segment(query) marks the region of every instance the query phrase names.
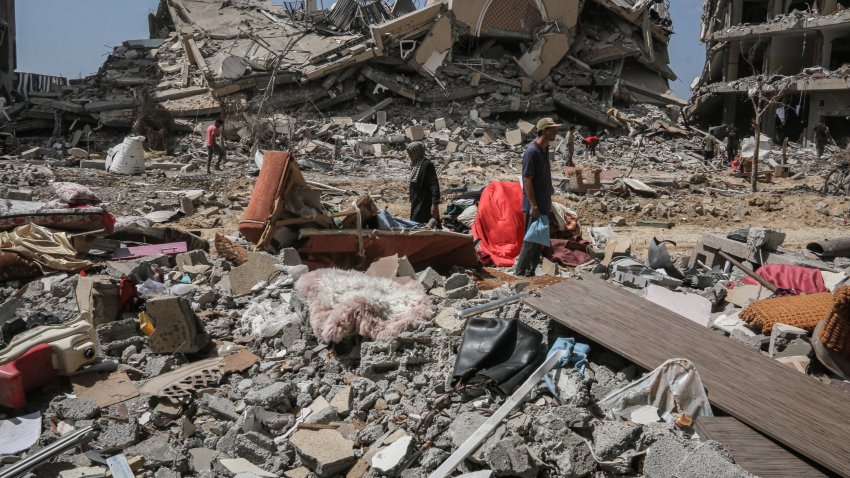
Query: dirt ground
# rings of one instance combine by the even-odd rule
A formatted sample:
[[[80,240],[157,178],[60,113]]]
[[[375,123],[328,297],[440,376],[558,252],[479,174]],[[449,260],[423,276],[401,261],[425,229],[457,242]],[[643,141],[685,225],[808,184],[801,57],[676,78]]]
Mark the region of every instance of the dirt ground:
[[[637,257],[644,258],[648,242],[654,237],[675,242],[670,248],[674,256],[688,256],[704,232],[723,233],[748,226],[770,227],[787,233],[785,247],[801,250],[809,241],[850,235],[850,198],[820,194],[823,177],[814,173],[800,180],[781,179],[759,184],[759,192],[750,194],[748,181],[725,172],[695,173],[694,168],[666,168],[655,165],[634,168],[631,176],[655,186],[656,197],[617,196],[610,191],[583,196],[556,191],[555,200],[576,211],[586,239],[589,226],[611,226],[613,218],[624,218],[626,226],[613,226],[615,233],[630,236]],[[80,182],[94,189],[108,205],[110,211],[120,215],[142,215],[151,209],[145,205],[150,201],[173,201],[179,191],[200,190],[219,208],[208,215],[199,214],[179,219],[170,225],[193,231],[205,238],[236,232],[243,209],[249,201],[256,178],[248,176],[244,161],[209,175],[204,172],[150,171],[142,176],[120,176],[101,171],[73,168],[52,168],[56,180]],[[365,158],[355,165],[335,165],[331,171],[304,171],[305,179],[344,190],[346,194],[327,194],[323,199],[330,208],[340,210],[347,208],[358,195],[369,194],[380,208],[386,208],[394,215],[404,218],[410,213],[407,198],[407,163],[399,150],[383,158]],[[479,152],[462,157],[433,157],[440,170],[441,186],[445,192],[465,187],[482,187],[492,180],[517,181],[519,173],[519,150],[505,151],[487,160]],[[629,169],[610,161],[590,161],[581,155],[578,160],[579,166],[614,167],[603,175],[603,180],[621,175]],[[675,225],[670,229],[637,226],[638,220],[671,222]],[[39,199],[46,200],[52,195],[46,185],[32,185]],[[560,166],[553,166],[553,177],[566,177]],[[444,196],[444,208],[454,194]]]

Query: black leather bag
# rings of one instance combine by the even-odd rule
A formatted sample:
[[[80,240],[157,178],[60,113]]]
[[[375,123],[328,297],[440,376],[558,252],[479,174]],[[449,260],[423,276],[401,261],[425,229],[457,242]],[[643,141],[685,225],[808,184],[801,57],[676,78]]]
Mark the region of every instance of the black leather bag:
[[[534,371],[544,361],[546,352],[542,334],[526,324],[516,319],[492,318],[473,318],[468,321],[461,346],[455,363],[452,382],[453,386],[459,382],[468,383],[489,379],[497,390],[506,395],[512,394]]]

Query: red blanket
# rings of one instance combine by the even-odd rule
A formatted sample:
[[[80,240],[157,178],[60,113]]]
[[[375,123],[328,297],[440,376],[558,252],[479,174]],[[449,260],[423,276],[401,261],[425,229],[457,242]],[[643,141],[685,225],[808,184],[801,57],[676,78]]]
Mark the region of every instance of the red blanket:
[[[480,255],[486,264],[491,261],[493,265],[504,267],[512,266],[521,249],[524,230],[524,218],[522,210],[522,191],[518,182],[492,182],[483,191],[479,202],[478,209],[472,229],[472,234],[475,239],[481,239],[478,247]]]
[[[766,280],[780,289],[791,289],[808,294],[823,292],[828,292],[823,280],[823,276],[819,270],[806,267],[781,264],[768,264],[759,268],[756,272]],[[742,279],[744,283],[756,285],[758,282],[748,276]]]

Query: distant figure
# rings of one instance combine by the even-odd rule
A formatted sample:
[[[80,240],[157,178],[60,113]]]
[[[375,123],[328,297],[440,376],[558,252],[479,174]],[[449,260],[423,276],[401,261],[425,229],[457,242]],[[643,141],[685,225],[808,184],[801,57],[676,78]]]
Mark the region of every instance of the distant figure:
[[[590,136],[586,137],[583,141],[587,150],[588,154],[593,156],[597,156],[596,149],[599,144],[601,140],[601,133],[598,135],[594,133]]]
[[[709,166],[714,158],[715,154],[715,144],[716,140],[715,136],[708,132],[704,138],[703,143],[703,151],[704,165]]]
[[[740,142],[736,128],[733,126],[731,126],[726,128],[727,142],[727,163],[723,166],[728,166],[732,164],[738,154],[738,150]]]
[[[815,143],[817,157],[819,160],[822,156],[825,149],[826,143],[830,136],[830,132],[828,127],[824,123],[821,119],[814,128],[813,132],[813,136]]]
[[[570,167],[575,167],[574,161],[575,145],[575,136],[576,128],[573,124],[569,128],[567,139],[567,161],[566,165]]]
[[[210,170],[212,159],[214,154],[218,154],[218,160],[216,164],[215,169],[220,171],[222,162],[226,162],[226,154],[224,149],[220,146],[219,141],[220,130],[223,125],[223,119],[217,119],[214,123],[207,128],[206,135],[206,139],[205,143],[208,151],[207,174],[210,174]]]
[[[410,220],[416,222],[424,224],[431,223],[433,227],[439,227],[440,217],[439,213],[440,195],[440,188],[435,166],[431,161],[425,158],[426,144],[418,140],[409,144],[406,149],[409,158],[411,162],[411,172],[409,188],[409,196],[411,204]]]

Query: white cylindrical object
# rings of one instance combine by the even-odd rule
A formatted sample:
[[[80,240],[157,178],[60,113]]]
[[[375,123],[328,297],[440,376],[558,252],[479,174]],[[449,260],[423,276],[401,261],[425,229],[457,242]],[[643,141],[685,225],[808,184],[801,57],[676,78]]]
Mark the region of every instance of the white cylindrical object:
[[[114,147],[109,150],[106,159],[106,170],[117,174],[130,175],[144,174],[145,170],[144,144],[145,136],[126,136],[122,143]]]

